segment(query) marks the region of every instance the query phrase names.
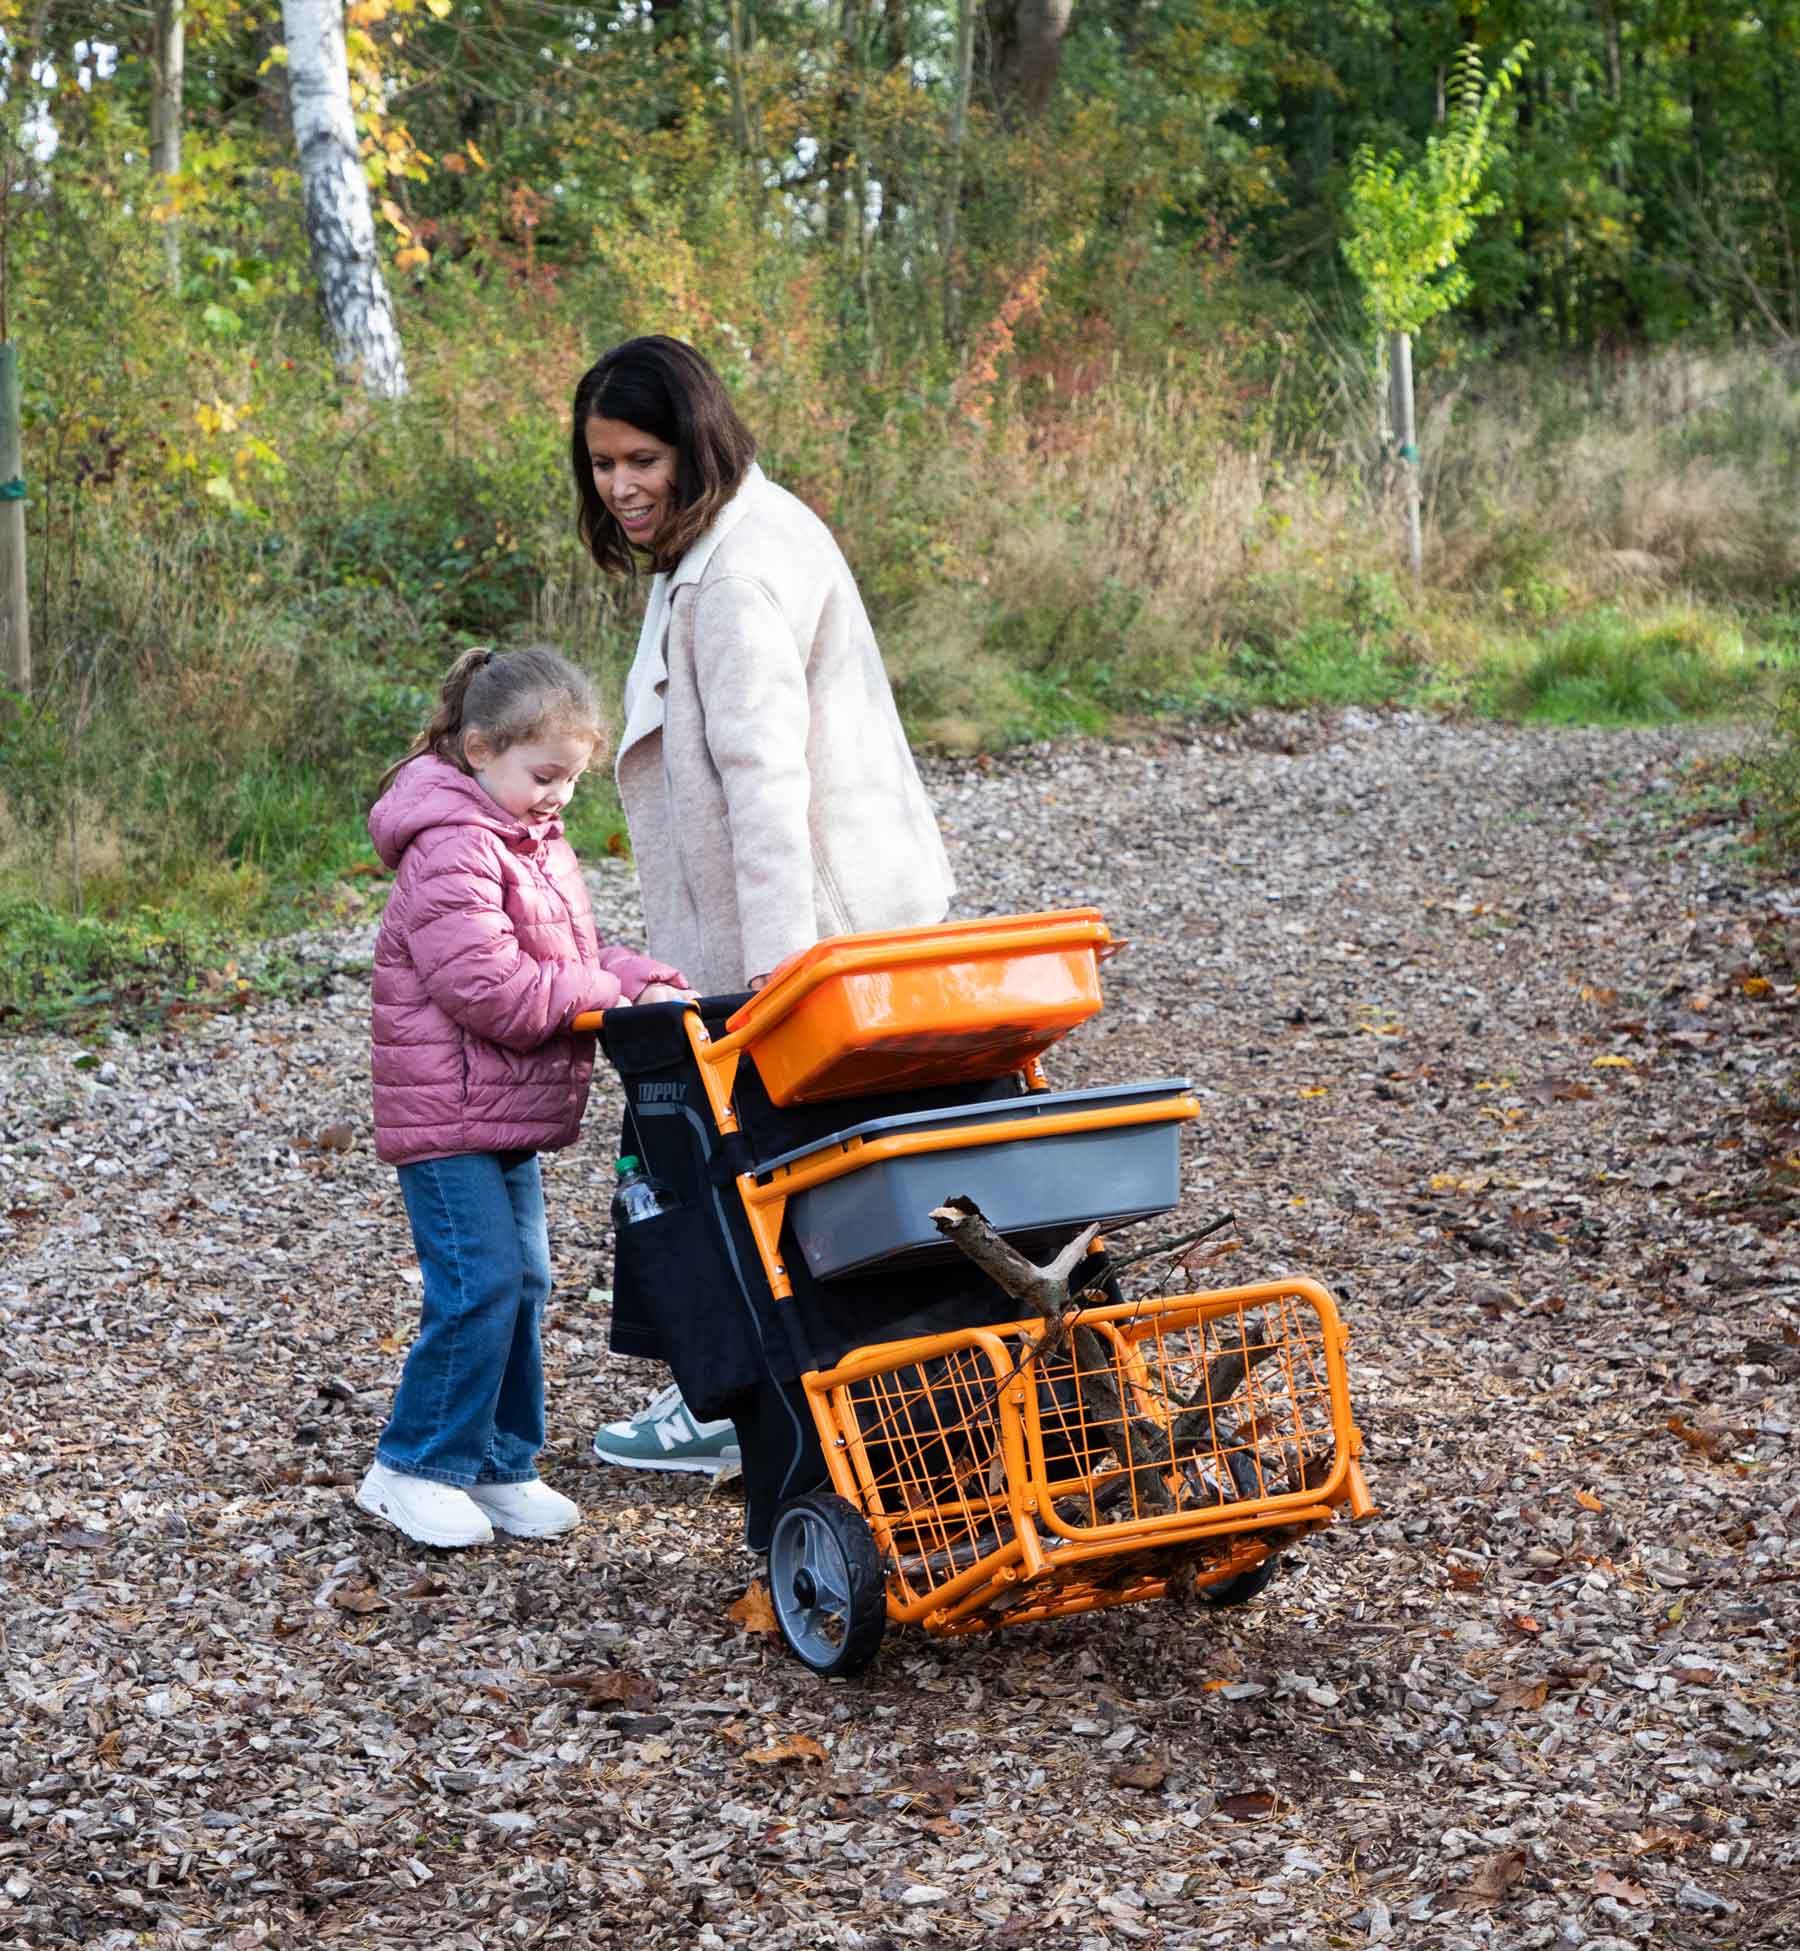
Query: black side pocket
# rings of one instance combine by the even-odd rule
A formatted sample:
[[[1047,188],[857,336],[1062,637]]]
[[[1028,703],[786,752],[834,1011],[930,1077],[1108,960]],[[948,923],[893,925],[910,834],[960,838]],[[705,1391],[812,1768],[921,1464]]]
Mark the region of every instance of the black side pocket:
[[[690,1410],[703,1420],[729,1415],[732,1400],[754,1386],[763,1374],[761,1352],[748,1304],[716,1228],[708,1215],[685,1205],[621,1227],[615,1240],[615,1317],[653,1329],[655,1348],[615,1346],[616,1352],[656,1354],[669,1364]]]

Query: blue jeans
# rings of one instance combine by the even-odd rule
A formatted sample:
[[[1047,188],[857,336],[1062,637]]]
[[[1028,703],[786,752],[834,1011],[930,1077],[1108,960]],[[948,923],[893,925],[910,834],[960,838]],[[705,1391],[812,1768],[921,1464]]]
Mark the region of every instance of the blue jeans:
[[[405,1363],[392,1414],[376,1448],[379,1461],[398,1472],[452,1485],[530,1482],[545,1435],[540,1323],[551,1285],[548,1239],[539,1163],[535,1151],[450,1156],[401,1166],[397,1172],[422,1272],[422,1324]]]

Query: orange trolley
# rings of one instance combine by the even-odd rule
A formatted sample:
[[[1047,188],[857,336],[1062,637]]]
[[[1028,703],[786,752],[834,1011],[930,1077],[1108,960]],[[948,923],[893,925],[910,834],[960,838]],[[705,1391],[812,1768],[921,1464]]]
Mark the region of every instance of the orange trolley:
[[[1127,1300],[1101,1241],[1070,1253],[1069,1305],[1053,1317],[1032,1316],[945,1242],[930,1213],[961,1194],[1032,1258],[1073,1245],[1093,1221],[1116,1227],[1178,1203],[1178,1132],[1200,1109],[1182,1079],[1096,1091],[1052,1092],[1039,1057],[1100,1006],[1098,966],[1113,944],[1098,912],[1077,910],[826,941],[790,960],[757,995],[611,1012],[595,1025],[627,1091],[627,1138],[665,1188],[665,1209],[616,1240],[614,1347],[666,1357],[698,1415],[733,1415],[744,1448],[749,1542],[767,1552],[770,1595],[787,1646],[816,1672],[848,1675],[873,1659],[889,1619],[950,1635],[1155,1598],[1225,1606],[1255,1597],[1276,1573],[1284,1547],[1339,1515],[1370,1514],[1344,1360],[1348,1332],[1327,1289],[1305,1278]],[[619,1338],[633,1305],[651,1340]]]

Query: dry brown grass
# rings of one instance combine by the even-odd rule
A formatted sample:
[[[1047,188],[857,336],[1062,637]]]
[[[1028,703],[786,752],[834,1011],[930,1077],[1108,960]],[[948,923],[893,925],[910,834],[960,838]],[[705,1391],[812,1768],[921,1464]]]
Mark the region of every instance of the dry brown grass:
[[[1447,587],[1480,590],[1534,576],[1560,581],[1575,595],[1607,596],[1633,586],[1682,584],[1700,592],[1756,600],[1773,598],[1800,577],[1800,497],[1796,496],[1796,435],[1800,433],[1800,393],[1793,378],[1760,354],[1704,356],[1671,353],[1627,361],[1601,383],[1576,385],[1516,371],[1492,376],[1470,392],[1427,456],[1433,579]]]

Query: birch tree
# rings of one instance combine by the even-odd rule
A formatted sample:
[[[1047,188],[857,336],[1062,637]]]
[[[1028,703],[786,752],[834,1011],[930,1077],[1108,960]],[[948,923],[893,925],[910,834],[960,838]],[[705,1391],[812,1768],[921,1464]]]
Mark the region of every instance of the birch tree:
[[[408,392],[403,355],[387,290],[378,259],[370,201],[352,112],[341,0],[282,0],[290,100],[304,190],[305,218],[313,264],[341,375],[359,378],[372,398],[399,399]]]
[[[154,12],[151,65],[152,85],[150,121],[151,163],[171,204],[164,228],[164,249],[171,290],[179,292],[181,251],[179,221],[173,207],[174,179],[179,175],[181,164],[185,46],[185,0],[157,0]]]

